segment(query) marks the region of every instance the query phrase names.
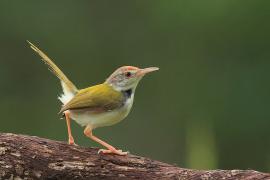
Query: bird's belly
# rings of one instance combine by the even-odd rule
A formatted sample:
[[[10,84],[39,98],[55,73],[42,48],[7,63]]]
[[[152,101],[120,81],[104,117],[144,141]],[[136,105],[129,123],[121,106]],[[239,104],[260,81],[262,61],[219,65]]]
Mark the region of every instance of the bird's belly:
[[[123,106],[123,107],[117,110],[110,111],[101,113],[97,113],[89,111],[82,112],[76,111],[70,111],[71,117],[74,120],[79,124],[82,126],[89,126],[93,129],[100,127],[109,126],[113,125],[121,121],[129,114],[131,107],[127,106]]]

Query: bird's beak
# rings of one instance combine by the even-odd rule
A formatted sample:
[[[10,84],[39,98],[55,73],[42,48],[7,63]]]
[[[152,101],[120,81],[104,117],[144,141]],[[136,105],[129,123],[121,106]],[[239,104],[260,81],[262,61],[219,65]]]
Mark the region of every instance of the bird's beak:
[[[141,69],[135,74],[139,77],[144,76],[144,75],[154,71],[156,71],[160,69],[157,67],[150,67],[148,68]]]

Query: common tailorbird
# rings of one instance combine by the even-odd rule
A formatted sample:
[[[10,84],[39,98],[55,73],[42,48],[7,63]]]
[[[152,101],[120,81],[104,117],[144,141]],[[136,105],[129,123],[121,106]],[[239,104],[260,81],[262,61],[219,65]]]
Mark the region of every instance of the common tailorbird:
[[[60,111],[65,117],[68,131],[68,141],[70,145],[75,145],[71,130],[70,123],[71,119],[75,120],[79,124],[84,127],[84,134],[88,137],[107,148],[108,149],[102,149],[97,153],[124,155],[128,153],[117,149],[95,136],[94,136],[92,132],[95,128],[113,125],[123,120],[129,113],[133,104],[135,91],[138,84],[145,74],[158,70],[160,68],[154,67],[141,69],[133,66],[124,66],[119,68],[112,74],[109,77],[104,83],[87,88],[79,90],[55,64],[49,57],[32,43],[28,41],[32,49],[39,54],[44,62],[48,65],[50,70],[60,79],[63,91],[63,93],[59,98],[63,105]]]

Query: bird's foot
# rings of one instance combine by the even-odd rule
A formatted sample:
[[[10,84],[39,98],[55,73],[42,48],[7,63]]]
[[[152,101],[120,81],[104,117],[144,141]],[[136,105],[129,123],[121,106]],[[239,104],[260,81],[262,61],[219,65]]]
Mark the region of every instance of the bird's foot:
[[[69,138],[69,142],[68,140],[69,145],[79,146],[74,142],[74,139],[73,138]]]
[[[73,142],[74,143],[69,143],[69,145],[78,146],[77,144]]]
[[[98,154],[102,153],[103,154],[114,154],[122,156],[124,156],[128,155],[129,152],[123,152],[122,150],[118,150],[114,149],[115,150],[104,149],[100,149],[98,152]]]

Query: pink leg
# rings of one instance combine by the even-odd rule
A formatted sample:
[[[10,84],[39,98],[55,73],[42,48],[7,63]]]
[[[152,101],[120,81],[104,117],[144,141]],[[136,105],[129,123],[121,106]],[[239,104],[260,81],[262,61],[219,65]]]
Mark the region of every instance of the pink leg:
[[[69,141],[67,142],[71,145],[77,145],[74,143],[74,139],[72,135],[70,123],[70,114],[67,110],[64,114],[65,114],[67,126]]]
[[[109,144],[103,141],[92,134],[92,129],[88,126],[87,126],[84,131],[84,134],[91,139],[107,148],[107,150],[102,149],[98,151],[103,153],[106,154],[113,154],[121,155],[125,155],[129,154],[126,152],[122,152],[122,150],[118,150]]]

